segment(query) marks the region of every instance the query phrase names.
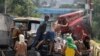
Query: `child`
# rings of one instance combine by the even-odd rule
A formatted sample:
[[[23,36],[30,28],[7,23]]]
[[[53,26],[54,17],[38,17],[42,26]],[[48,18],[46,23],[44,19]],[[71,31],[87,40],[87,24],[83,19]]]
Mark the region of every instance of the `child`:
[[[63,39],[59,36],[62,34],[58,33],[57,37],[55,38],[54,49],[56,53],[60,53],[61,54],[62,53],[63,45]]]
[[[25,43],[25,39],[24,35],[20,34],[19,37],[19,41],[16,41],[15,46],[16,53],[15,56],[27,56],[27,44]]]
[[[71,34],[68,33],[66,36],[66,41],[67,41],[66,45],[65,56],[75,56],[75,52],[76,52],[80,55],[79,51],[77,50],[77,46],[76,46],[72,37]]]

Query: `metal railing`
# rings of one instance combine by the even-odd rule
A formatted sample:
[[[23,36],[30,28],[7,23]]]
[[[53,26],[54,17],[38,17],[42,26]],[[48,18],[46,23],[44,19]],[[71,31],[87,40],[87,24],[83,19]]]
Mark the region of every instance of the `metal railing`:
[[[96,43],[96,42],[92,40],[90,41],[91,45],[92,53],[91,52],[92,56],[100,56],[100,44]]]

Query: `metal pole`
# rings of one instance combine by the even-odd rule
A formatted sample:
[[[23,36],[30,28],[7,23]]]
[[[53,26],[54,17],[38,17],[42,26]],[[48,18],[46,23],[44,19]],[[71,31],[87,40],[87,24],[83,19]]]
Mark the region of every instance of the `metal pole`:
[[[6,5],[6,0],[4,2],[4,6],[5,12],[4,12],[6,15],[6,10],[7,6]]]
[[[86,10],[88,11],[86,11],[89,18],[88,21],[89,19],[90,26],[92,26],[92,14],[91,5],[90,7],[91,0],[87,0],[86,3]]]
[[[90,16],[90,24],[92,27],[92,8],[93,10],[92,5],[93,5],[92,0],[90,0],[89,4],[90,3],[89,7],[90,5],[90,12],[89,10]]]
[[[90,18],[89,16],[90,22],[91,27],[92,25],[92,10],[90,10],[90,15],[89,13]]]
[[[86,12],[87,19],[89,22],[90,24],[89,13],[89,7],[88,0],[86,0],[85,8]]]
[[[28,2],[27,9],[27,16],[29,16],[29,0],[26,1]]]

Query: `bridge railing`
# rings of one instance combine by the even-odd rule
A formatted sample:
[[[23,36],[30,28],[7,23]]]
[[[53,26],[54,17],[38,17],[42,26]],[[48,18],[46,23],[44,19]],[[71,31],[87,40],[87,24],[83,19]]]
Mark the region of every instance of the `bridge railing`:
[[[92,55],[90,56],[100,56],[100,44],[96,43],[96,42],[92,40],[90,41],[91,45],[92,52],[91,53]]]

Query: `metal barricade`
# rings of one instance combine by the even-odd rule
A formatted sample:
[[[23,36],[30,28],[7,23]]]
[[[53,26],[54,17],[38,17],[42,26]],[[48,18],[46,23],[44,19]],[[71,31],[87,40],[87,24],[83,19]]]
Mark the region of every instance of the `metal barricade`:
[[[100,56],[100,44],[96,43],[96,42],[92,40],[90,41],[91,45],[91,49],[92,51],[91,56]]]

